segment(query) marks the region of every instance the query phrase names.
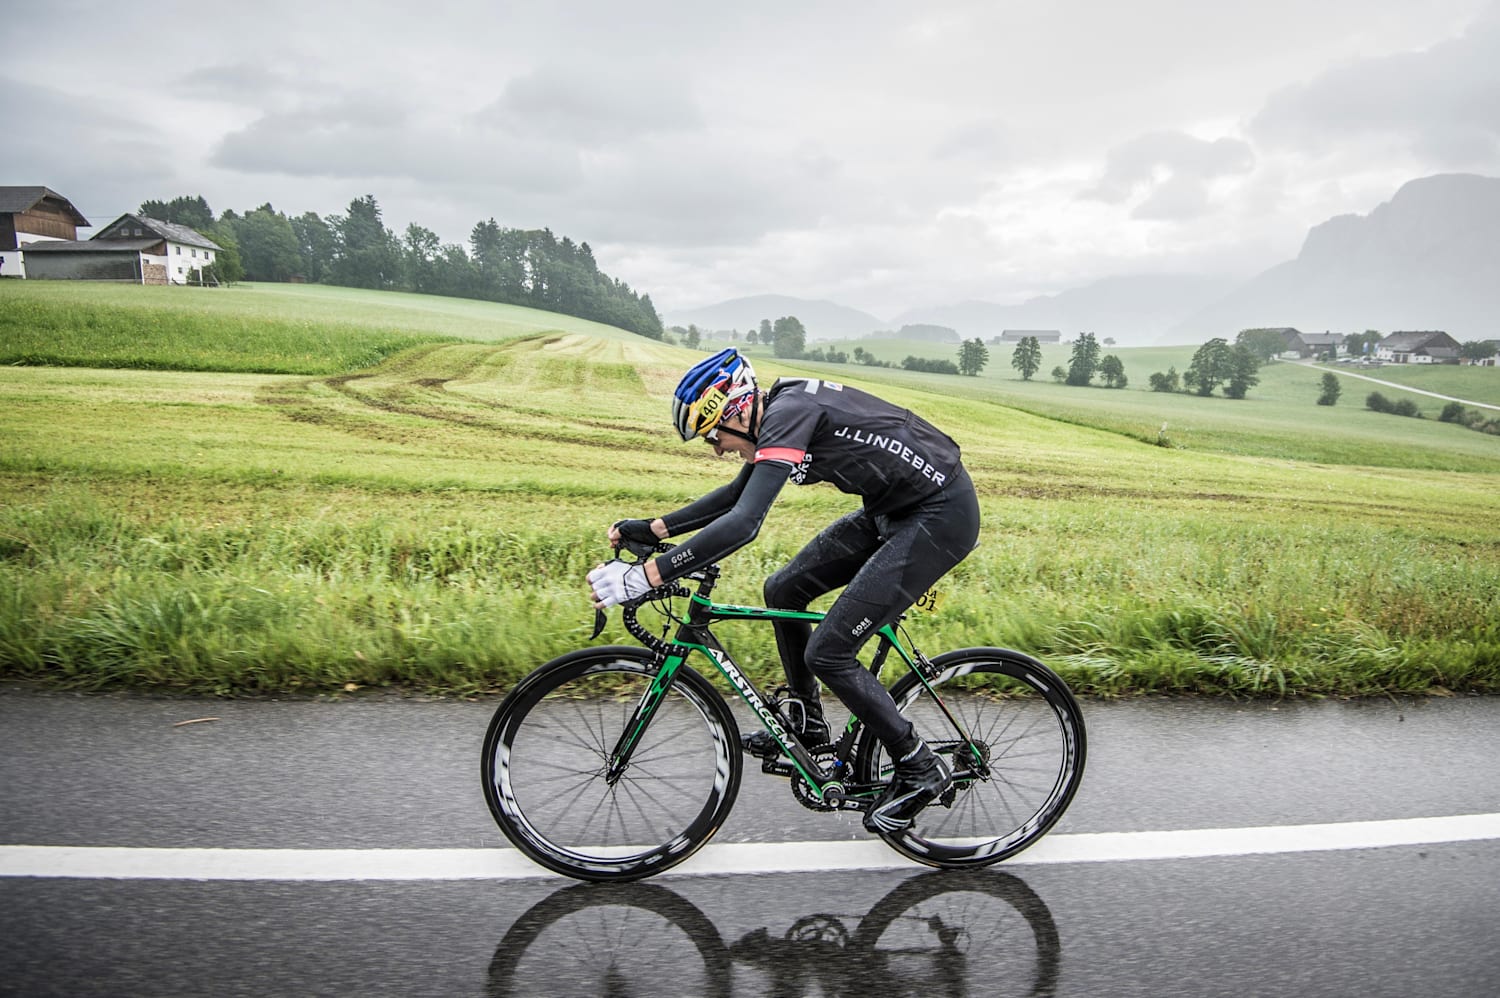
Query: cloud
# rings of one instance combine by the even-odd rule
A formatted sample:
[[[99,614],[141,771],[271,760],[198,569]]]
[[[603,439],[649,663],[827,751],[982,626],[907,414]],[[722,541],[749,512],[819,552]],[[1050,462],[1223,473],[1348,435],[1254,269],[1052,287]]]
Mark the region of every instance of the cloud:
[[[1209,204],[1209,182],[1221,177],[1249,173],[1257,160],[1248,142],[1226,136],[1210,142],[1179,131],[1160,131],[1139,136],[1109,150],[1104,174],[1097,185],[1082,192],[1080,198],[1119,205],[1144,194],[1132,213],[1134,219],[1173,220],[1197,217]]]
[[[519,134],[540,134],[590,147],[608,143],[635,140],[652,134],[700,131],[705,118],[681,81],[631,74],[629,79],[608,78],[588,79],[576,66],[540,68],[508,82],[500,97],[475,115],[476,122]]]
[[[42,85],[0,77],[6,135],[5,170],[14,183],[46,185],[69,198],[93,222],[104,225],[120,214],[133,210],[152,193],[176,182],[169,149],[161,132],[105,99],[82,98]],[[109,164],[102,173],[99,164]]]
[[[1422,50],[1351,62],[1326,71],[1310,82],[1282,89],[1271,97],[1249,125],[1252,138],[1267,147],[1317,154],[1336,152],[1351,142],[1393,141],[1421,160],[1440,168],[1495,165],[1500,158],[1500,8],[1497,4],[1459,37]]]
[[[428,114],[382,94],[363,93],[316,105],[265,114],[246,127],[223,136],[210,158],[214,166],[250,173],[277,173],[303,177],[400,179],[427,183],[496,188],[534,196],[575,190],[581,175],[577,152],[546,139],[529,138],[432,119]]]
[[[182,91],[190,97],[220,101],[231,104],[259,109],[306,89],[306,79],[300,81],[291,74],[262,62],[236,62],[195,68],[179,77],[178,84]]]

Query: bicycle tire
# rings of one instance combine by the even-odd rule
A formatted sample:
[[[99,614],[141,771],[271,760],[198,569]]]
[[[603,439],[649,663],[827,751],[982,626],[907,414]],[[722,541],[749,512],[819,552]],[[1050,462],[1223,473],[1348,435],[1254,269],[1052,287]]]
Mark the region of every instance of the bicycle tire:
[[[497,823],[513,844],[535,862],[556,872],[585,881],[629,881],[659,873],[687,859],[716,833],[733,805],[742,771],[737,724],[719,692],[702,676],[684,665],[633,752],[629,767],[613,784],[606,779],[609,757],[635,707],[656,676],[658,664],[650,652],[630,645],[577,650],[545,664],[521,681],[496,710],[484,738],[481,772],[486,800]]]
[[[547,995],[612,994],[692,995],[696,998],[729,998],[733,981],[730,955],[712,921],[696,906],[669,889],[655,884],[576,885],[552,893],[518,917],[497,946],[489,968],[486,994],[491,998],[542,998]]]
[[[1042,663],[1022,653],[1000,648],[965,648],[932,659],[936,674],[925,683],[912,672],[892,686],[891,694],[901,712],[914,723],[918,735],[939,752],[955,773],[955,790],[922,810],[906,830],[881,835],[888,845],[917,862],[943,868],[979,867],[1002,861],[1031,845],[1052,827],[1068,807],[1081,782],[1086,756],[1086,733],[1079,705],[1062,680]],[[892,768],[879,741],[866,731],[857,751],[856,772],[862,782],[888,781]],[[934,702],[932,691],[948,686],[941,699],[962,721],[980,750],[979,760],[959,750],[954,727]]]

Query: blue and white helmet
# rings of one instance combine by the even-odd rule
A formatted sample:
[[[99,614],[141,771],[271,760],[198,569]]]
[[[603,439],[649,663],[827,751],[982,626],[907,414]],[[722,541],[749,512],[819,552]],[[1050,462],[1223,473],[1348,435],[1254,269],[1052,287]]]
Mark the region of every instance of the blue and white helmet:
[[[753,367],[735,348],[728,348],[700,362],[686,373],[675,390],[672,406],[673,422],[682,440],[687,441],[703,436],[716,427],[724,417],[726,408],[757,389]]]

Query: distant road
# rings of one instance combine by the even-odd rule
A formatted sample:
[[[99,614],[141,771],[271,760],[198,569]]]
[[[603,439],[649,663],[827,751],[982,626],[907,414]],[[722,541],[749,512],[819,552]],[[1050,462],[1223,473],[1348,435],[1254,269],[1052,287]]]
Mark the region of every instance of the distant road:
[[[1464,399],[1411,387],[1403,384],[1383,380],[1341,369],[1317,364],[1311,361],[1300,360],[1292,362],[1313,368],[1332,371],[1334,373],[1364,380],[1396,389],[1432,397],[1443,400],[1459,402],[1465,405],[1500,411],[1500,405],[1496,405]]]

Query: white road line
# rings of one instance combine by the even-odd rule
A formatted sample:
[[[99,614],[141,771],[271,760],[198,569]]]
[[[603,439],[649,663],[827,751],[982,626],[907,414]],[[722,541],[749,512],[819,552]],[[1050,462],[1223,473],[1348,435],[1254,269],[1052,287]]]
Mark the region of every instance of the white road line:
[[[513,849],[217,849],[40,846],[0,846],[0,877],[224,881],[396,881],[540,879],[553,877]],[[1144,832],[1053,834],[1007,862],[1006,866],[1162,860],[1379,848],[1500,839],[1500,813],[1323,824]],[[710,846],[664,876],[730,875],[772,872],[817,872],[915,867],[879,840],[777,843],[726,843]]]

